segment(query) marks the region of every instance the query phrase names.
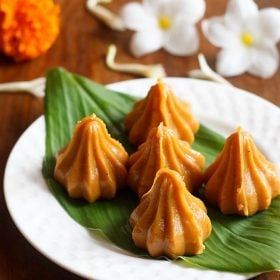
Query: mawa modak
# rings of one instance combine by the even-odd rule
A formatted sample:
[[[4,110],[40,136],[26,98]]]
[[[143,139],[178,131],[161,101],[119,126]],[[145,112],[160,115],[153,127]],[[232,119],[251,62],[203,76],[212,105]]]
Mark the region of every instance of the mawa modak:
[[[205,197],[210,203],[219,207],[223,214],[238,214],[244,216],[250,216],[257,212],[268,208],[272,199],[280,194],[280,178],[276,166],[267,160],[263,154],[257,149],[251,136],[240,128],[227,139],[222,151],[213,164],[208,167],[205,174]]]
[[[129,170],[128,177],[128,184],[138,195],[140,198],[151,187],[158,170],[165,167],[179,172],[191,192],[195,191],[202,184],[203,178],[203,171],[205,163],[205,159],[202,154],[192,149],[188,143],[179,139],[178,138],[174,130],[166,127],[162,123],[157,127],[153,127],[146,142],[139,146],[136,152],[130,156],[128,163]]]
[[[176,135],[181,139],[190,143],[194,142],[194,134],[199,130],[199,123],[192,111],[190,104],[182,100],[176,96],[170,86],[166,84],[160,79],[149,91],[146,97],[135,104],[132,111],[127,116],[124,121],[125,126],[129,134],[129,140],[133,145],[137,146],[143,143],[147,138],[151,129],[158,126],[161,122],[166,126],[174,129]]]
[[[179,173],[173,170],[167,169],[160,169],[157,174],[152,187],[142,198],[139,205],[132,213],[130,219],[130,223],[132,227],[132,238],[136,246],[148,250],[149,254],[154,257],[161,256],[166,256],[172,259],[182,255],[193,255],[203,253],[204,247],[203,242],[209,237],[212,227],[204,203],[199,199],[193,196],[189,191]]]
[[[70,142],[57,156],[54,177],[59,183],[65,187],[70,197],[77,198],[84,198],[89,202],[93,202],[100,198],[104,198],[109,199],[114,197],[118,188],[125,186],[127,174],[126,166],[128,158],[128,154],[120,143],[110,136],[103,121],[94,115],[91,115],[78,122],[75,128],[73,137]]]

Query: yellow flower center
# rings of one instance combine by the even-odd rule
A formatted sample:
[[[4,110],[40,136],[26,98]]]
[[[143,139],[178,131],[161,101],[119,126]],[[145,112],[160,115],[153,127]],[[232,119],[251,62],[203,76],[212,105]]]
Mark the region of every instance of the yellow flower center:
[[[158,22],[160,28],[164,30],[166,30],[170,28],[172,23],[170,18],[167,16],[163,15],[159,17]]]
[[[252,46],[254,44],[255,40],[253,36],[251,35],[253,34],[247,33],[243,33],[241,37],[241,39],[244,45],[248,47]]]

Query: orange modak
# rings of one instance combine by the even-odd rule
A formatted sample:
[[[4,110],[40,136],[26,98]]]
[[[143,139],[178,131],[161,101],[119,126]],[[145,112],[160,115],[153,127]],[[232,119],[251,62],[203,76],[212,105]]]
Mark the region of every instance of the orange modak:
[[[70,197],[77,198],[83,197],[89,202],[93,202],[100,198],[110,199],[114,197],[118,188],[125,186],[127,174],[126,167],[128,157],[127,153],[121,144],[110,136],[103,121],[94,115],[92,115],[82,119],[75,127],[74,134],[68,145],[58,154],[54,174],[55,179],[65,187]]]
[[[58,36],[60,29],[60,9],[58,5],[53,2],[53,0],[0,0],[0,51],[6,55],[11,57],[16,61],[22,61],[35,58],[45,53],[52,45]]]
[[[186,142],[177,138],[175,131],[165,126],[162,123],[157,127],[152,128],[146,142],[139,146],[137,151],[130,156],[128,163],[129,170],[128,177],[128,184],[138,195],[140,197],[150,189],[154,180],[157,171],[161,168],[169,168],[178,171],[181,175],[187,186],[191,192],[195,191],[203,182],[203,170],[205,163],[205,159],[203,155],[198,152],[193,150],[190,145]]]
[[[193,255],[202,253],[204,249],[203,241],[209,237],[212,227],[204,203],[199,199],[193,196],[188,190],[182,178],[177,171],[164,168],[157,172],[152,188],[142,198],[139,205],[132,213],[130,218],[130,222],[132,229],[132,238],[136,246],[148,250],[149,254],[154,257],[159,256],[166,256],[173,259],[182,255]]]
[[[135,103],[132,111],[127,116],[124,121],[125,126],[129,133],[129,141],[134,145],[138,146],[146,140],[151,129],[158,126],[162,122],[166,126],[174,129],[177,136],[181,139],[191,143],[194,141],[194,135],[198,130],[199,126],[199,122],[194,116],[191,109],[190,104],[182,100],[174,94],[172,89],[166,84],[159,80],[156,85],[152,86],[148,93],[147,97]]]
[[[267,160],[261,152],[257,149],[251,136],[240,128],[227,139],[223,149],[217,159],[208,168],[205,173],[205,198],[213,205],[218,206],[223,214],[236,214],[244,216],[250,216],[257,212],[268,208],[272,199],[280,194],[280,178],[276,166]]]

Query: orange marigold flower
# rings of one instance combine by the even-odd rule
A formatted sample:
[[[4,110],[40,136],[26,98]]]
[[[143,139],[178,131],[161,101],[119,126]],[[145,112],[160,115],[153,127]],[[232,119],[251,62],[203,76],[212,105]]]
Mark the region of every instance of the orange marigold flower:
[[[0,51],[4,53],[5,55],[13,57],[17,61],[21,61],[35,58],[46,52],[49,49],[56,39],[59,33],[60,17],[60,9],[58,5],[54,4],[53,0],[0,0]]]

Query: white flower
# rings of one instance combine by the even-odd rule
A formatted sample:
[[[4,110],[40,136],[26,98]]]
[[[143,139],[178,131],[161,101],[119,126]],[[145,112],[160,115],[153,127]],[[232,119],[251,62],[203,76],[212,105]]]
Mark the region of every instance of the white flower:
[[[225,15],[221,17],[213,17],[202,22],[202,28],[205,35],[212,44],[222,49],[218,55],[216,67],[219,74],[226,76],[233,76],[241,74],[247,71],[251,74],[265,78],[271,77],[277,71],[279,62],[279,56],[276,45],[280,38],[280,10],[275,8],[265,8],[259,11],[256,3],[252,0],[230,0],[227,7]]]
[[[199,38],[196,30],[195,25],[202,17],[205,11],[205,4],[204,0],[143,0],[143,4],[137,3],[130,3],[124,6],[121,12],[121,16],[127,28],[136,31],[130,43],[130,47],[133,54],[138,57],[158,50],[163,47],[165,50],[174,55],[182,55],[180,56],[190,55],[196,52],[199,46]]]

